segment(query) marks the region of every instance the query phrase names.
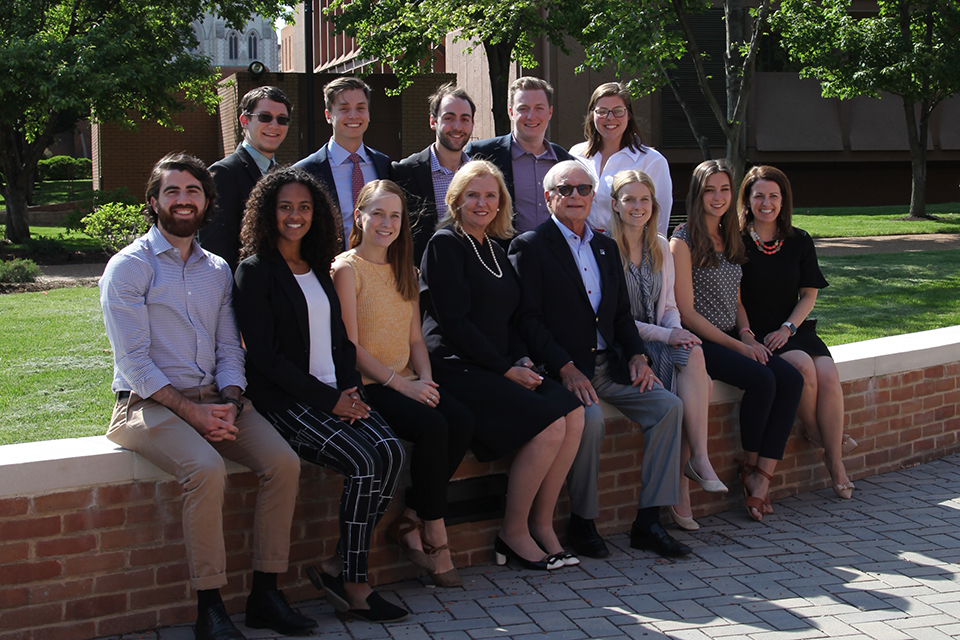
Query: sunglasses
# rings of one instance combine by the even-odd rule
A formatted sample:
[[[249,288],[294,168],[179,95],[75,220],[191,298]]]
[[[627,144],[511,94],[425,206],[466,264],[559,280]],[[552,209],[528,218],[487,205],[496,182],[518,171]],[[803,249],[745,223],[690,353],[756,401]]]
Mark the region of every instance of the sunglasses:
[[[563,184],[555,187],[555,190],[563,197],[567,197],[571,195],[575,189],[579,194],[581,196],[585,197],[589,195],[593,192],[593,184],[583,184],[575,185]]]
[[[256,113],[247,113],[248,116],[255,116],[260,123],[268,124],[276,118],[278,125],[282,126],[286,126],[290,123],[291,119],[289,116],[280,115],[276,116],[267,112],[260,112]]]

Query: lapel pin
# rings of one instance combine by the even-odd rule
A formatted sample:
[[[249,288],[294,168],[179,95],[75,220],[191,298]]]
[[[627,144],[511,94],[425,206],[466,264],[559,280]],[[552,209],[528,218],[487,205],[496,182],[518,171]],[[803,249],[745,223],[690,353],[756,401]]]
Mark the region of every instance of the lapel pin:
[[[605,250],[601,248],[599,251],[600,255],[605,256]]]

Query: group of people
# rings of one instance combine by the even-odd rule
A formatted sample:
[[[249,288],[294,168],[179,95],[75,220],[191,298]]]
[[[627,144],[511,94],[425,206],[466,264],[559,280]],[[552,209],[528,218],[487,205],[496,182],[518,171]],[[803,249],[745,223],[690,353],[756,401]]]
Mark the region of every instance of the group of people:
[[[325,113],[334,135],[320,150],[290,167],[277,167],[274,156],[288,129],[292,105],[278,88],[261,86],[242,98],[239,119],[245,138],[233,154],[210,167],[182,152],[158,161],[147,185],[144,212],[154,224],[147,233],[111,259],[100,283],[105,324],[115,357],[114,391],[118,395],[107,437],[175,476],[183,487],[183,526],[192,586],[198,595],[197,639],[241,639],[218,594],[227,579],[221,510],[225,480],[224,457],[248,466],[260,479],[252,544],[254,573],[246,610],[246,625],[291,634],[310,632],[317,623],[293,610],[276,584],[286,568],[301,458],[344,475],[337,549],[306,572],[335,608],[372,622],[400,621],[409,613],[369,588],[368,565],[371,537],[397,489],[406,455],[401,439],[411,443],[410,476],[402,514],[386,532],[439,587],[460,586],[445,530],[447,485],[469,448],[481,462],[512,456],[504,515],[494,546],[496,560],[549,571],[610,553],[597,528],[599,459],[604,430],[603,399],[641,427],[644,443],[638,508],[629,545],[675,558],[691,553],[660,525],[661,506],[682,529],[694,530],[688,480],[712,493],[728,492],[709,461],[707,425],[713,379],[744,389],[740,418],[743,459],[738,461],[748,514],[758,521],[771,512],[770,483],[797,415],[823,455],[837,494],[849,500],[854,488],[844,470],[843,400],[836,369],[809,316],[823,280],[810,236],[791,226],[792,194],[786,176],[771,166],[749,171],[734,205],[733,172],[721,161],[707,161],[695,169],[687,199],[688,221],[666,240],[673,188],[666,159],[641,141],[629,94],[620,83],[601,84],[590,99],[583,143],[568,151],[544,139],[552,111],[553,88],[539,78],[521,77],[509,87],[510,135],[471,143],[475,105],[464,89],[444,84],[430,100],[430,123],[437,140],[418,154],[396,163],[362,143],[369,118],[370,87],[355,77],[342,77],[325,86]],[[567,548],[553,526],[556,503],[565,482],[571,498]]]

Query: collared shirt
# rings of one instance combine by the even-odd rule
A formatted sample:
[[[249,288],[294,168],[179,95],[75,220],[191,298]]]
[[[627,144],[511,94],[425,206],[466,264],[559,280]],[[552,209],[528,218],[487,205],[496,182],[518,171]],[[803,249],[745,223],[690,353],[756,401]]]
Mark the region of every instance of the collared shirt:
[[[640,149],[623,148],[609,157],[601,173],[600,166],[602,154],[598,153],[589,158],[585,157],[587,142],[576,144],[570,150],[571,155],[593,171],[600,180],[588,219],[589,224],[596,230],[609,230],[612,212],[611,193],[614,176],[621,171],[631,169],[639,170],[650,176],[654,184],[656,200],[660,207],[660,213],[658,221],[658,232],[666,237],[673,203],[672,182],[668,162],[655,148],[644,146]]]
[[[345,237],[349,237],[352,228],[354,208],[352,186],[353,162],[349,159],[350,153],[331,138],[328,144],[328,156],[332,173],[336,187],[339,206],[342,217]],[[363,177],[364,184],[377,179],[376,170],[366,150],[365,145],[361,144],[356,153],[361,157],[360,167]]]
[[[179,251],[173,246],[154,225],[149,231],[111,258],[99,283],[101,303],[106,331],[114,352],[113,392],[131,391],[146,399],[169,384],[178,390],[216,383],[220,390],[230,385],[245,388],[244,359],[232,306],[232,278],[230,268],[222,258],[204,251],[194,239],[191,255],[184,264]]]
[[[240,144],[248,153],[256,163],[262,175],[265,175],[274,164],[273,158],[267,157],[245,140]]]
[[[514,224],[518,234],[535,228],[551,216],[547,208],[544,196],[543,181],[546,173],[559,161],[551,144],[544,138],[545,151],[538,155],[527,152],[517,142],[515,136],[511,135],[511,150],[515,197],[514,208],[517,213]]]
[[[446,210],[445,199],[449,186],[456,172],[448,169],[440,164],[435,152],[434,143],[429,146],[430,152],[430,163],[431,175],[436,205],[437,207],[438,219],[442,219]],[[470,160],[467,154],[461,151],[461,158],[460,162],[461,166]]]
[[[599,266],[597,262],[590,243],[593,238],[594,234],[590,226],[585,224],[583,237],[579,236],[551,214],[551,219],[557,226],[563,235],[571,251],[581,277],[587,295],[595,314],[598,310],[602,295],[602,284]],[[607,347],[606,343],[598,329],[597,334],[597,349],[601,350]]]

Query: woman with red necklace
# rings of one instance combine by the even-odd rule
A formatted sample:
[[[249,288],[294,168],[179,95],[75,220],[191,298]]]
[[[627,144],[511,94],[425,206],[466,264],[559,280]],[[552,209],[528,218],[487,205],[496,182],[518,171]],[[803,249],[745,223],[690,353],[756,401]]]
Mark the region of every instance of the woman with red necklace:
[[[842,456],[858,446],[852,438],[843,434],[844,406],[838,371],[828,349],[816,333],[816,319],[808,317],[814,306],[819,289],[829,286],[819,269],[813,241],[805,231],[792,226],[792,189],[785,174],[772,166],[758,166],[747,172],[739,193],[738,206],[747,261],[743,266],[741,289],[742,302],[757,339],[800,371],[805,381],[798,412],[808,439],[824,449],[823,461],[830,474],[835,494],[844,499],[851,499],[855,487],[845,472]]]

